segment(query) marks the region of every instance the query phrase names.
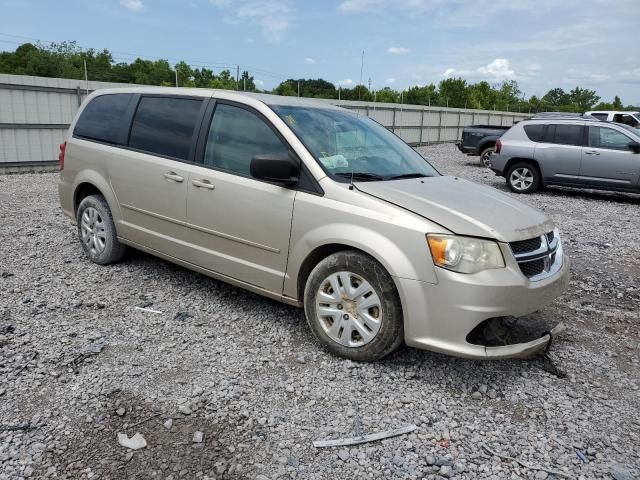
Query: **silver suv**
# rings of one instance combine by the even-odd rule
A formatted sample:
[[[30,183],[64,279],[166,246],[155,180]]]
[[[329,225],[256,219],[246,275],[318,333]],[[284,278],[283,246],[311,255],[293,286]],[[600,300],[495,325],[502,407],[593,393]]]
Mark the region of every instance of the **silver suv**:
[[[496,144],[496,153],[489,159],[489,166],[497,175],[505,176],[508,187],[516,193],[530,193],[545,185],[554,185],[633,192],[640,192],[640,131],[629,126],[586,117],[563,117],[533,119],[520,122],[507,131]]]
[[[79,241],[90,261],[105,265],[121,259],[127,246],[139,249],[185,267],[282,302],[304,308],[308,324],[319,341],[335,354],[360,361],[380,359],[406,341],[407,345],[470,358],[496,358],[528,355],[543,350],[553,336],[548,334],[520,343],[489,347],[469,336],[500,317],[525,315],[543,307],[562,293],[568,283],[568,265],[557,228],[545,214],[512,200],[496,190],[453,177],[441,176],[423,157],[375,121],[327,104],[285,97],[210,90],[143,87],[105,90],[89,96],[71,127],[65,144],[61,145],[59,191],[63,211],[77,223]]]

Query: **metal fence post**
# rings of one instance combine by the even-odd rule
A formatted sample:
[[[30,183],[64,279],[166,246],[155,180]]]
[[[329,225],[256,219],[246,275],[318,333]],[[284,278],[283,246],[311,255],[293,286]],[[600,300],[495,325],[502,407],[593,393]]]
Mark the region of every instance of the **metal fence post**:
[[[442,112],[440,109],[439,111],[438,132],[437,142],[440,142],[441,140],[441,132],[443,127],[442,124]]]
[[[425,110],[423,107],[421,110],[420,133],[419,136],[419,145],[422,145],[423,141],[424,123]]]
[[[396,121],[396,109],[397,108],[393,107],[393,115],[392,122],[391,131],[395,133]]]
[[[81,106],[82,102],[82,97],[80,87],[79,85],[76,89],[77,98],[78,106]]]

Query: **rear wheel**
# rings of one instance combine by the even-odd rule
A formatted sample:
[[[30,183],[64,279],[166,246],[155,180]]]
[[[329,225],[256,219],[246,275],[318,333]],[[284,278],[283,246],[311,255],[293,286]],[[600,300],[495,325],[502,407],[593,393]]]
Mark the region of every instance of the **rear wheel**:
[[[488,167],[489,165],[489,161],[491,156],[495,151],[495,146],[491,146],[481,151],[480,156],[480,165],[483,167]]]
[[[82,247],[89,259],[96,263],[103,265],[113,263],[121,259],[125,252],[125,246],[118,241],[115,227],[110,209],[106,201],[102,195],[91,195],[84,198],[79,204],[76,215],[78,234]]]
[[[355,251],[343,251],[331,255],[320,262],[312,271],[305,286],[304,299],[305,314],[308,324],[318,340],[330,351],[336,355],[356,361],[373,361],[381,358],[395,350],[402,342],[404,336],[402,310],[399,297],[392,278],[382,265],[368,255]]]
[[[537,190],[541,185],[541,178],[539,170],[535,166],[528,162],[517,162],[510,167],[507,172],[506,179],[508,187],[515,193],[530,193]]]

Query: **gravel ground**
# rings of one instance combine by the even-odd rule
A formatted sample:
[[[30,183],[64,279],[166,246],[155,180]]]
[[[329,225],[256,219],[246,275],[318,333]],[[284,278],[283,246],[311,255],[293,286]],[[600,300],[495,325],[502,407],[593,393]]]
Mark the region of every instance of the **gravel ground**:
[[[0,479],[59,477],[63,478],[340,479],[363,478],[634,478],[640,474],[640,323],[639,196],[553,189],[517,198],[547,212],[560,227],[574,274],[567,294],[537,314],[537,318],[568,323],[568,330],[553,346],[553,357],[568,376],[560,378],[544,371],[540,359],[487,362],[463,360],[405,347],[376,364],[356,364],[330,356],[313,341],[301,312],[138,252],[131,252],[123,262],[106,268],[94,265],[83,256],[72,224],[58,209],[55,174],[0,176]],[[451,144],[420,149],[443,173],[457,175],[506,191],[504,180],[477,166],[477,158],[462,156]],[[345,448],[314,449],[311,441],[381,431],[412,423],[419,427],[412,433],[380,442]],[[118,445],[117,433],[142,434],[147,447],[134,451]],[[144,306],[162,313],[135,310]],[[558,472],[553,475],[533,466]]]

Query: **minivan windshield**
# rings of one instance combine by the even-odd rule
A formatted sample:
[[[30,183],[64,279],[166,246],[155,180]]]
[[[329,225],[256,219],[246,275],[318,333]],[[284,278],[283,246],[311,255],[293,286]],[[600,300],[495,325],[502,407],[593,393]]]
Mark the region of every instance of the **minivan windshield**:
[[[347,111],[317,107],[273,105],[271,108],[285,121],[327,173],[337,181],[376,181],[439,176],[438,172],[418,153],[384,127],[368,118]]]

